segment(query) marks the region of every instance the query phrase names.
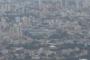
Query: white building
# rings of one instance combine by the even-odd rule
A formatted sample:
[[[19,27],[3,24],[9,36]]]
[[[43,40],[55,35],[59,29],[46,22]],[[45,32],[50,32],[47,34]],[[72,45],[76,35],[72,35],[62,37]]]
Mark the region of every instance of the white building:
[[[89,60],[87,59],[78,59],[81,60]]]

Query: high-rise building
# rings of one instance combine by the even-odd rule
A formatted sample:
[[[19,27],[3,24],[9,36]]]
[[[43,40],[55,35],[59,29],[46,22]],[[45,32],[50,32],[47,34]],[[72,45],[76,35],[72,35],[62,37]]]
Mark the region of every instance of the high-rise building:
[[[66,9],[78,9],[82,8],[86,6],[86,8],[89,4],[89,0],[59,0],[62,1],[62,7],[64,7]]]

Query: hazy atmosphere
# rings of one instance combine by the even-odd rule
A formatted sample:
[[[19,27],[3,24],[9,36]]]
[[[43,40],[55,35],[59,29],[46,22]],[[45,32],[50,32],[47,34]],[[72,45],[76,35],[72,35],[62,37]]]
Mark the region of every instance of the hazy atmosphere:
[[[90,0],[0,0],[0,60],[90,60]]]

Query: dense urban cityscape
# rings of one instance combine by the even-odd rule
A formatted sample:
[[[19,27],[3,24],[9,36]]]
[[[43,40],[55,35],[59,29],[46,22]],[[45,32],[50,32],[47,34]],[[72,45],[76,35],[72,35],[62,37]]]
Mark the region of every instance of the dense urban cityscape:
[[[0,60],[90,60],[90,0],[0,0]]]

